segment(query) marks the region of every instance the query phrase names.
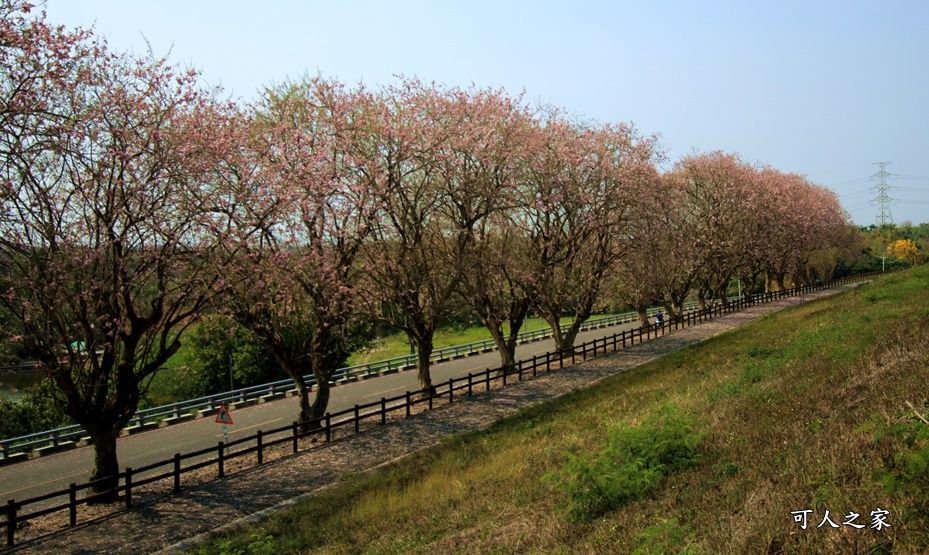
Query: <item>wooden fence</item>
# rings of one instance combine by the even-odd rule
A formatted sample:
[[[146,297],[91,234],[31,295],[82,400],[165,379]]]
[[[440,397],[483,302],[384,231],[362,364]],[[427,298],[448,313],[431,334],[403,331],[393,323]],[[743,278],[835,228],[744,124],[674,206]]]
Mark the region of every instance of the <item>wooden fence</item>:
[[[403,412],[405,417],[410,417],[412,407],[425,404],[431,411],[436,400],[447,399],[447,403],[453,403],[456,397],[469,396],[481,391],[490,391],[493,383],[498,382],[502,388],[512,379],[521,381],[528,375],[534,377],[541,372],[547,372],[649,340],[670,331],[693,325],[752,305],[871,278],[882,273],[876,272],[831,281],[814,286],[808,286],[759,295],[723,305],[719,304],[685,313],[680,320],[664,322],[660,325],[626,331],[584,343],[565,353],[553,351],[517,362],[512,369],[497,368],[449,380],[436,385],[430,390],[409,391],[402,395],[389,397],[323,416],[307,423],[294,423],[226,443],[221,441],[215,446],[184,454],[176,453],[173,458],[135,469],[128,467],[118,475],[116,491],[78,496],[102,481],[73,484],[67,489],[20,501],[9,500],[4,508],[5,520],[0,523],[7,531],[7,546],[13,546],[18,525],[27,520],[61,511],[68,511],[70,526],[77,526],[79,506],[121,495],[127,511],[133,507],[133,490],[160,481],[170,481],[174,493],[181,491],[181,479],[184,474],[203,468],[215,466],[217,479],[225,477],[225,466],[228,461],[254,454],[257,466],[263,464],[265,452],[270,447],[290,443],[293,454],[299,452],[299,439],[315,436],[327,443],[331,442],[333,429],[352,427],[354,433],[360,433],[360,423],[371,418],[385,424],[389,413]],[[23,513],[23,509],[60,498],[62,502]],[[185,461],[214,454],[211,458],[184,465]],[[139,479],[138,474],[161,472]]]

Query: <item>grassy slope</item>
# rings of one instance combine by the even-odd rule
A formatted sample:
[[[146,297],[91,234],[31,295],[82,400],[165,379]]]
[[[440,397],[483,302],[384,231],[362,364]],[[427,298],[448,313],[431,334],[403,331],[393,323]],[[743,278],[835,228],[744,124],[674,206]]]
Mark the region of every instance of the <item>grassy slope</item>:
[[[502,421],[488,431],[455,438],[444,445],[374,473],[346,480],[338,487],[291,510],[195,549],[201,553],[542,553],[765,553],[928,552],[927,522],[913,509],[914,496],[884,493],[871,477],[872,470],[901,446],[889,440],[875,441],[866,427],[912,417],[907,401],[929,414],[929,267],[892,276],[844,295],[785,311],[585,390]],[[705,458],[698,466],[671,475],[654,492],[589,523],[568,522],[561,508],[561,494],[545,476],[562,468],[569,454],[593,453],[602,450],[606,428],[621,422],[635,424],[669,402],[699,417],[707,434],[700,448]],[[868,513],[879,507],[890,511],[890,530],[816,529],[826,508],[840,525],[850,510],[861,514],[859,522],[869,524]],[[805,531],[792,521],[791,510],[814,509],[811,523]]]

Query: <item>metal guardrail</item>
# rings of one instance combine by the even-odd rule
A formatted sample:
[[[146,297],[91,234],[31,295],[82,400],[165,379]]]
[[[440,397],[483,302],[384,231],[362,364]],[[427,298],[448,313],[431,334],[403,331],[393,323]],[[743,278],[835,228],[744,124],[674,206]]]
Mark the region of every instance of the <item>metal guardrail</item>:
[[[266,397],[284,396],[295,389],[293,380],[287,379],[265,384],[204,396],[175,403],[138,411],[135,416],[127,425],[126,430],[146,428],[161,420],[181,421],[199,411],[213,411],[222,403],[244,403]],[[8,459],[15,453],[20,453],[38,448],[60,449],[86,439],[87,433],[78,425],[73,425],[0,441],[0,459]],[[333,376],[332,382],[351,381],[412,368],[417,364],[419,358],[415,354],[337,369]],[[435,349],[429,359],[433,363],[495,350],[496,345],[492,338],[471,343]],[[582,331],[629,322],[638,318],[637,313],[625,313],[586,321],[581,327]],[[518,335],[518,344],[539,340],[552,336],[551,327],[523,332]],[[308,386],[316,385],[315,377],[311,374],[304,377]],[[662,309],[654,308],[648,310],[650,317]],[[689,303],[693,307],[698,303]]]
[[[474,386],[485,382],[487,392],[491,389],[491,374],[498,372],[505,387],[508,375],[516,375],[521,382],[524,372],[531,372],[534,378],[541,367],[550,372],[554,361],[563,368],[568,357],[574,365],[578,356],[587,361],[591,346],[594,358],[598,353],[598,343],[602,345],[602,352],[607,353],[611,342],[613,351],[635,343],[636,334],[640,343],[674,329],[678,329],[730,313],[759,302],[766,302],[869,278],[874,273],[831,281],[826,283],[763,294],[754,295],[751,302],[745,303],[740,296],[726,306],[717,301],[700,310],[689,309],[682,311],[683,318],[657,325],[630,330],[584,343],[567,354],[550,351],[516,363],[516,368],[510,370],[503,368],[489,369],[475,376],[471,374],[435,385],[435,389],[410,392],[388,399],[384,397],[377,401],[326,415],[315,420],[317,427],[301,431],[297,423],[249,436],[183,455],[178,453],[172,458],[135,469],[127,468],[116,476],[117,487],[109,493],[116,495],[123,493],[126,511],[133,507],[132,489],[158,481],[173,479],[173,492],[181,491],[181,474],[216,464],[219,478],[225,477],[224,464],[226,460],[252,453],[257,453],[257,465],[263,464],[263,447],[291,442],[293,453],[299,452],[298,439],[309,435],[324,434],[326,443],[331,442],[333,429],[354,424],[354,433],[359,433],[359,423],[364,419],[380,417],[381,424],[386,423],[387,412],[405,409],[407,418],[414,404],[427,402],[429,409],[433,409],[433,400],[448,395],[448,404],[453,402],[455,391],[466,391],[470,396]],[[77,508],[107,494],[92,494],[78,501],[77,492],[91,488],[93,482],[81,485],[71,484],[68,489],[17,502],[10,498],[4,509],[6,519],[0,526],[7,529],[7,547],[13,547],[18,524],[29,519],[60,511],[69,510],[69,526],[77,525]],[[39,509],[27,514],[21,513],[19,509],[68,495],[69,502]],[[216,451],[216,458],[191,464],[182,470],[181,462]],[[172,464],[173,469],[154,476],[144,474]],[[256,445],[229,452],[230,447],[244,445],[253,441]],[[270,439],[274,434],[291,432],[289,436]],[[426,399],[418,396],[427,393]]]
[[[599,343],[601,353],[606,353],[611,342],[613,351],[634,343],[637,335],[639,344],[659,335],[661,331],[680,328],[740,308],[740,303],[732,303],[727,310],[715,304],[705,310],[687,310],[678,322],[665,322],[663,326],[640,327],[583,343],[573,349],[570,354],[553,351],[516,362],[515,368],[489,368],[475,375],[470,372],[467,377],[452,378],[425,390],[409,391],[400,395],[326,414],[300,426],[298,422],[268,430],[259,430],[255,434],[185,454],[177,453],[173,457],[137,468],[128,467],[110,479],[115,480],[115,487],[103,493],[86,492],[81,499],[77,494],[104,484],[103,479],[82,484],[71,483],[69,488],[18,501],[11,499],[0,510],[7,518],[0,522],[0,529],[6,529],[7,547],[14,547],[19,524],[41,516],[68,511],[69,527],[78,525],[78,507],[104,499],[121,497],[127,511],[134,507],[133,489],[159,482],[172,481],[174,494],[181,491],[182,474],[216,465],[218,479],[224,478],[226,461],[256,453],[256,465],[263,465],[265,448],[290,443],[293,455],[300,452],[299,439],[316,436],[308,449],[319,439],[331,443],[335,429],[344,428],[346,434],[361,433],[360,425],[363,420],[379,418],[381,425],[386,424],[388,413],[403,411],[408,419],[413,406],[427,402],[429,411],[434,408],[434,400],[447,397],[450,405],[456,396],[469,396],[482,386],[489,392],[494,381],[501,377],[502,387],[507,386],[507,376],[522,381],[525,372],[535,377],[540,371],[551,372],[555,367],[562,368],[567,364],[575,364],[578,357],[587,360],[589,355],[597,356]],[[216,458],[201,459],[215,453]],[[55,501],[67,497],[68,501]]]
[[[246,403],[279,398],[296,392],[293,380],[286,379],[274,382],[196,398],[167,405],[137,411],[135,416],[124,429],[128,433],[157,426],[163,421],[170,423],[184,421],[203,411],[210,413],[218,408],[221,403]],[[54,451],[68,448],[88,439],[88,435],[79,424],[0,441],[0,462],[13,458],[24,459],[28,456],[26,452],[34,449]],[[415,354],[337,369],[332,378],[332,383],[353,381],[413,368],[419,360]],[[491,339],[433,350],[429,360],[434,363],[496,350],[496,343]],[[589,320],[581,326],[581,331],[621,324],[637,320],[637,313],[631,312]],[[519,333],[517,345],[546,338],[552,335],[551,327]],[[303,377],[309,387],[316,384],[315,377],[311,374]],[[699,305],[697,301],[684,304],[683,310],[691,310]],[[650,317],[664,309],[657,307],[646,310]],[[732,302],[742,297],[731,297]]]

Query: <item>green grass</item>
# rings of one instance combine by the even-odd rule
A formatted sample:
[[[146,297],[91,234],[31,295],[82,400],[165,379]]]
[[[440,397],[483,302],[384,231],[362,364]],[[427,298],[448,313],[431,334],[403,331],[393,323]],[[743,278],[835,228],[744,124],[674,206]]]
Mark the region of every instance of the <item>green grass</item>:
[[[353,354],[348,361],[349,366],[357,365],[410,355],[411,351],[409,341],[403,333],[395,333],[381,339],[369,348]],[[464,328],[454,327],[443,327],[434,334],[434,349],[438,349],[492,339],[484,325]],[[544,329],[549,330],[550,326],[540,318],[526,319],[521,329],[523,332]],[[560,323],[565,324],[572,322],[572,317],[563,317]],[[509,334],[509,326],[504,324],[504,333]],[[590,319],[600,318],[606,315],[592,315]]]
[[[190,363],[190,349],[187,343],[182,343],[181,347],[165,364],[163,368],[153,377],[151,385],[144,398],[144,407],[154,407],[182,400],[187,396],[177,394],[181,387]],[[395,333],[378,340],[368,348],[358,351],[349,357],[348,366],[357,365],[405,356],[411,354],[409,342],[403,333]],[[446,327],[437,331],[434,338],[434,349],[438,349],[490,339],[490,334],[484,326],[464,327]],[[523,331],[550,329],[547,323],[539,318],[530,318],[522,326]],[[571,323],[572,318],[564,317],[561,324]],[[591,319],[601,318],[606,315],[593,315]],[[508,333],[509,329],[505,324],[503,332]]]
[[[285,512],[217,536],[191,550],[195,553],[564,553],[929,553],[929,519],[918,489],[885,489],[886,467],[908,449],[926,449],[926,444],[909,446],[894,433],[873,433],[904,422],[919,426],[907,402],[929,416],[929,267],[893,275],[839,296],[783,311],[601,383],[500,421],[485,432],[467,434],[369,474],[357,475]],[[635,444],[647,443],[642,433],[668,407],[687,418],[701,438],[694,464],[671,468],[655,486],[612,504],[596,518],[577,520],[564,511],[571,494],[544,477],[562,474],[574,459],[593,461],[616,441],[615,430],[636,430]],[[890,511],[890,530],[816,528],[827,508],[839,524],[851,510],[862,515],[858,522],[870,524],[869,512],[879,507]],[[794,522],[790,511],[814,510],[806,531]]]

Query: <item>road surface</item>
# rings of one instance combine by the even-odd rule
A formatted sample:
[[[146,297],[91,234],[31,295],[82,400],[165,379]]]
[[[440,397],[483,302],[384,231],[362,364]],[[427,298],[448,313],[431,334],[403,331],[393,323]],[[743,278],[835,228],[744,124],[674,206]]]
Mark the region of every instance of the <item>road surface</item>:
[[[93,464],[93,449],[87,446],[0,468],[0,503],[12,499],[21,500],[68,488],[71,483],[82,484],[89,480]],[[223,439],[222,428],[211,416],[120,438],[117,444],[120,467],[138,468],[172,458],[175,453],[187,453],[214,446]],[[402,372],[341,385],[332,389],[329,411],[335,412],[378,400],[382,397],[392,397],[418,389],[416,370]],[[288,398],[231,411],[234,422],[228,429],[230,441],[259,431],[279,428],[293,422],[299,411],[297,397]],[[434,384],[501,365],[499,354],[495,351],[432,365],[432,376]],[[638,327],[638,321],[583,332],[578,335],[576,345]],[[551,338],[517,346],[517,359],[527,359],[554,349]]]

